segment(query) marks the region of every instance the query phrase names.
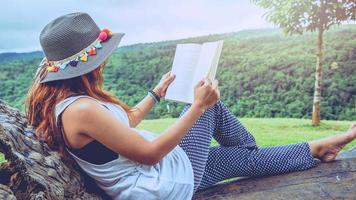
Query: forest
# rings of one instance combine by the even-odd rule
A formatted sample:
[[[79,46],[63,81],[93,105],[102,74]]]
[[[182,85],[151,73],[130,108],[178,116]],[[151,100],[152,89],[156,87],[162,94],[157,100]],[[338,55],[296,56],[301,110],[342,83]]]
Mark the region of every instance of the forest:
[[[316,33],[307,33],[303,35],[288,36],[278,29],[259,29],[189,38],[179,40],[145,43],[119,47],[111,57],[109,62],[104,71],[104,88],[111,92],[132,107],[147,95],[147,91],[155,86],[163,74],[170,70],[173,60],[176,43],[200,43],[209,41],[224,40],[224,45],[217,72],[221,93],[221,99],[233,112],[237,117],[248,117],[271,118],[281,117],[296,118],[311,118],[315,76],[316,54]],[[321,119],[338,120],[356,120],[356,25],[344,25],[333,28],[325,33],[321,109]],[[30,53],[6,53],[0,54],[0,99],[24,111],[24,100],[36,69],[42,58],[42,52],[32,52]],[[147,118],[152,119],[157,118],[178,117],[184,104],[167,101],[160,101],[149,114]]]

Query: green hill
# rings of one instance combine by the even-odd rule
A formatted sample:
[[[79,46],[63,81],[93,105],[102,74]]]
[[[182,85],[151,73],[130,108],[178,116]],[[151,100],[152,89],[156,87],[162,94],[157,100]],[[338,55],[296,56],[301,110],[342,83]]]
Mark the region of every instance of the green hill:
[[[286,36],[276,29],[263,29],[191,38],[180,40],[149,43],[120,47],[111,57],[111,61],[105,70],[105,87],[130,105],[134,105],[146,95],[147,91],[155,85],[163,74],[170,70],[176,44],[186,42],[203,42],[224,39],[224,46],[217,75],[219,82],[223,101],[237,116],[250,117],[278,117],[311,118],[314,83],[316,35],[311,33],[300,36]],[[322,88],[321,119],[356,120],[356,25],[349,25],[329,30],[325,35],[325,44]],[[41,59],[41,54],[35,52],[33,56],[18,54],[7,60],[0,61],[0,98],[14,106],[23,109],[23,101],[36,68]],[[150,114],[149,118],[177,117],[183,105],[170,102],[162,102],[156,106]]]

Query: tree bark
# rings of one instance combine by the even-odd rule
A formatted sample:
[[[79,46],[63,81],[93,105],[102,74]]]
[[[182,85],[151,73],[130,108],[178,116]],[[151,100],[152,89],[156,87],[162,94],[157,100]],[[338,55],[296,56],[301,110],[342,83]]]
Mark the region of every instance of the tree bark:
[[[321,86],[322,74],[323,54],[323,32],[324,32],[323,28],[319,28],[318,31],[317,51],[317,60],[316,65],[315,80],[314,93],[313,104],[312,121],[312,125],[319,125],[321,117],[320,116],[320,111],[321,91]]]
[[[16,198],[12,191],[11,192],[10,188],[5,185],[0,184],[0,199],[9,200],[16,200]]]
[[[57,152],[50,149],[47,144],[39,140],[31,127],[27,126],[27,121],[25,116],[19,111],[8,106],[0,100],[0,152],[4,153],[7,162],[0,164],[0,185],[6,185],[0,188],[0,199],[14,196],[18,199],[93,199],[101,200],[102,199],[109,199],[107,195],[95,185],[94,181],[88,177],[85,173],[78,168],[74,168],[63,161]]]

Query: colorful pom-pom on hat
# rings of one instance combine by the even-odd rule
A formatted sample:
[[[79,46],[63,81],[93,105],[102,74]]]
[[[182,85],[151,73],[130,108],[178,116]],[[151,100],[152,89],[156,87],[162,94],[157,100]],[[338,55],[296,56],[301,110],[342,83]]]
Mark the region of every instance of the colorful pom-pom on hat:
[[[46,67],[48,72],[44,78],[39,82],[42,83],[50,81],[67,79],[83,75],[95,69],[103,63],[107,58],[116,48],[124,34],[125,33],[114,33],[107,28],[100,30],[91,17],[85,13],[72,13],[58,18],[49,23],[42,31],[40,35],[40,42],[46,57],[41,62],[40,67]],[[56,44],[56,50],[53,49],[53,44]],[[95,57],[95,59],[91,59],[91,57]],[[85,31],[80,29],[84,29],[85,26]]]
[[[78,63],[78,60],[73,60],[69,62],[69,65],[73,66],[71,67],[76,67]]]
[[[110,37],[111,37],[113,33],[111,33],[113,32],[106,28],[101,31],[104,32]]]
[[[59,69],[59,67],[55,66],[49,66],[48,68],[47,66],[47,71],[50,72],[57,72]]]
[[[112,32],[108,29],[103,29],[100,33],[96,41],[93,43],[96,43],[91,45],[87,48],[91,48],[89,50],[85,50],[80,56],[79,54],[79,60],[83,62],[87,62],[88,60],[88,56],[93,56],[97,54],[96,51],[96,49],[98,49],[102,48],[101,42],[103,42],[107,40],[112,36]],[[72,60],[62,62],[58,61],[56,62],[59,67],[59,69],[63,70],[70,64],[68,63],[72,63],[71,66],[76,66],[78,62],[78,61],[77,57]],[[53,70],[52,68],[47,72],[57,72],[60,70]],[[48,67],[52,67],[50,64]]]
[[[88,51],[89,56],[97,55],[96,54],[96,49],[94,48]]]
[[[108,36],[106,32],[101,32],[99,35],[99,40],[102,41],[106,41],[108,38]]]

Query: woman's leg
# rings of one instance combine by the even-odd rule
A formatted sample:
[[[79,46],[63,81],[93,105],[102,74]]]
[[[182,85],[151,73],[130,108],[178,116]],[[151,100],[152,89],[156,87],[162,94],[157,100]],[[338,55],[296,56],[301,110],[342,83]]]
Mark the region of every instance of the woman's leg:
[[[207,110],[198,120],[183,139],[179,145],[186,153],[191,161],[194,173],[195,190],[199,185],[202,177],[204,173],[206,162],[208,158],[212,136],[214,136],[221,145],[226,146],[230,146],[232,145],[241,147],[252,148],[252,149],[257,148],[254,138],[238,121],[233,115],[224,105],[220,100],[215,105]],[[189,109],[190,105],[188,103],[184,108],[180,116],[181,116]]]
[[[212,136],[216,129],[217,116],[219,109],[216,103],[214,106],[210,108],[205,112],[203,114],[197,121],[182,140],[179,145],[183,149],[187,155],[192,165],[193,170],[194,174],[194,190],[195,192],[200,184],[201,180],[204,173],[206,162],[208,158]],[[188,110],[191,105],[187,104],[182,111],[181,116]]]
[[[256,147],[256,144],[255,139],[249,132],[239,121],[228,109],[223,103],[224,102],[219,101],[218,104],[220,112],[219,115],[217,123],[217,129],[215,133],[214,131],[213,138],[222,146],[233,146],[248,147],[248,146],[252,147]]]
[[[346,144],[352,141],[356,138],[356,124],[352,124],[350,128],[346,133],[336,135],[321,139],[309,142],[309,145],[311,149],[312,154],[317,158],[323,161],[328,162],[334,160],[338,154]]]
[[[273,175],[285,173],[293,171],[298,171],[308,169],[315,166],[315,161],[310,151],[308,143],[296,143],[287,145],[271,147],[259,147],[254,149],[234,146],[228,147],[211,147],[206,165],[205,171],[199,189],[205,188],[227,179],[237,177],[251,177]]]
[[[205,188],[223,180],[234,177],[274,175],[294,171],[298,171],[308,169],[316,165],[313,157],[321,159],[323,161],[332,161],[343,147],[348,143],[352,141],[356,138],[356,123],[345,133],[321,139],[315,141],[298,143],[280,146],[260,148],[260,147],[255,149],[243,147],[211,147],[206,165],[205,170],[199,189]]]

